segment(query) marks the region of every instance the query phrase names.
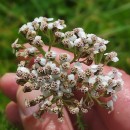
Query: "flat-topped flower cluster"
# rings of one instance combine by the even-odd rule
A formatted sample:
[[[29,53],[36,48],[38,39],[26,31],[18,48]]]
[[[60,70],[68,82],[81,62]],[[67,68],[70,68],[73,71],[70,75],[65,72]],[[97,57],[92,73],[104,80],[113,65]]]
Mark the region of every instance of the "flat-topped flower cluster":
[[[105,53],[109,41],[103,39],[99,37],[94,34],[86,34],[82,28],[76,28],[71,31],[63,32],[62,31],[66,26],[63,20],[53,21],[53,18],[38,17],[34,19],[34,21],[28,23],[22,26],[19,31],[30,45],[27,49],[24,45],[19,43],[21,42],[17,39],[12,45],[12,47],[16,55],[20,62],[19,62],[16,74],[17,76],[17,83],[23,87],[23,92],[30,92],[34,90],[40,90],[41,94],[34,99],[30,100],[26,99],[25,102],[26,107],[30,107],[34,106],[38,104],[39,108],[35,114],[34,112],[34,117],[40,118],[44,112],[57,113],[59,121],[63,121],[63,107],[66,107],[70,113],[74,114],[83,113],[87,113],[89,109],[93,106],[95,102],[102,106],[110,111],[114,110],[113,103],[117,98],[116,93],[122,89],[123,85],[122,74],[118,70],[114,68],[108,73],[104,73],[104,66],[111,61],[116,62],[119,60],[116,52]],[[52,46],[56,46],[63,43],[64,48],[71,51],[73,53],[73,57],[68,54],[70,53],[60,53],[53,51]],[[76,95],[77,92],[81,93],[80,100]],[[106,102],[103,102],[102,98],[106,98],[110,99]],[[45,43],[49,46],[47,51],[45,51]]]

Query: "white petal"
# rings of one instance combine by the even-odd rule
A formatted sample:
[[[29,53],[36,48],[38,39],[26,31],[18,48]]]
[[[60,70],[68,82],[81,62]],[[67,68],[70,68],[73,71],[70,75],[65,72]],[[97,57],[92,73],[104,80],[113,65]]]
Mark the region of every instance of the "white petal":
[[[53,21],[55,19],[53,18],[48,18],[47,21]]]
[[[30,47],[32,48],[28,48],[26,49],[30,52],[28,53],[34,53],[37,49],[34,47]]]
[[[38,23],[42,21],[39,20],[39,18],[35,18],[34,21]]]
[[[79,37],[82,38],[86,38],[86,35],[84,31],[79,31],[78,34]]]
[[[106,46],[104,45],[100,47],[100,51],[103,52],[106,50]]]
[[[55,58],[57,54],[56,53],[55,51],[52,51],[52,55],[54,59]]]
[[[112,100],[115,102],[117,99],[117,95],[115,94],[112,95]]]
[[[74,46],[77,46],[78,43],[83,41],[80,39],[82,38],[79,38],[74,41]]]
[[[38,74],[36,70],[32,70],[32,72],[30,73],[33,73],[37,78],[38,76]]]
[[[74,74],[70,74],[69,76],[68,74],[68,80],[74,80]]]
[[[106,87],[108,84],[107,82],[103,81],[102,84],[103,85]]]
[[[104,40],[104,44],[108,44],[110,42],[108,40]]]
[[[40,17],[39,18],[39,22],[42,22],[44,18],[42,16]]]
[[[118,57],[114,57],[112,60],[114,62],[115,62],[119,61]]]
[[[69,38],[70,41],[74,41],[78,38],[76,37],[78,36],[74,35],[70,37]]]
[[[64,29],[64,26],[59,24],[57,26],[58,29]]]
[[[110,53],[106,53],[103,55],[108,55]]]
[[[40,65],[45,66],[46,62],[46,59],[45,58],[41,58],[40,61]]]
[[[88,80],[88,81],[90,84],[94,84],[96,81],[96,76],[92,77],[91,76]]]
[[[68,45],[69,48],[71,48],[75,45],[74,44],[71,40]]]
[[[19,70],[26,73],[30,73],[29,69],[25,67],[18,67],[17,70],[18,72]]]
[[[53,27],[53,23],[49,23],[48,25],[48,29],[52,29]]]
[[[92,44],[92,39],[91,38],[87,38],[87,42],[88,44]]]
[[[35,40],[41,40],[41,36],[37,36],[36,35]]]
[[[111,100],[107,102],[107,106],[111,108],[113,108],[113,101]]]
[[[107,95],[108,94],[113,92],[113,89],[110,87],[108,87],[107,91]]]
[[[79,62],[75,62],[74,66],[77,67],[82,68],[82,64]]]
[[[91,65],[91,70],[92,72],[96,72],[98,68],[98,65]]]

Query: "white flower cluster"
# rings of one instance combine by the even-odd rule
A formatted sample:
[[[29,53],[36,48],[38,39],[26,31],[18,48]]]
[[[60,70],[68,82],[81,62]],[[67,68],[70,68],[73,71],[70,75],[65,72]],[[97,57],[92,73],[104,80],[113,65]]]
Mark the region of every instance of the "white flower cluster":
[[[111,111],[114,109],[113,104],[117,98],[116,93],[122,89],[123,85],[122,74],[116,69],[114,69],[108,73],[104,75],[103,69],[106,64],[111,61],[116,62],[119,60],[116,52],[104,53],[105,52],[108,41],[98,37],[93,34],[86,34],[82,28],[76,28],[70,31],[64,33],[60,31],[66,27],[63,20],[59,20],[52,22],[53,18],[40,17],[33,19],[35,20],[24,25],[20,28],[19,32],[23,34],[27,40],[31,47],[27,48],[19,43],[18,38],[12,45],[12,47],[15,51],[17,57],[19,58],[20,62],[16,73],[17,77],[17,83],[22,86],[25,93],[30,92],[34,90],[40,90],[42,94],[32,100],[25,99],[25,103],[26,107],[32,107],[39,103],[39,110],[33,115],[39,119],[43,113],[48,112],[52,112],[58,114],[58,121],[63,121],[63,115],[62,110],[64,105],[69,110],[71,114],[76,114],[80,112],[86,113],[94,104],[95,101],[100,105]],[[57,52],[51,50],[51,46],[61,43],[61,41],[66,48],[71,48],[74,55],[73,59],[68,53],[62,53],[58,55]],[[44,52],[44,37],[39,36],[39,31],[42,31],[44,35],[48,38],[49,43],[49,47],[48,51]],[[107,97],[112,97],[108,102],[104,102],[99,99]],[[74,93],[79,92],[82,93],[82,97],[79,99]],[[83,63],[85,67],[87,68],[83,67]]]

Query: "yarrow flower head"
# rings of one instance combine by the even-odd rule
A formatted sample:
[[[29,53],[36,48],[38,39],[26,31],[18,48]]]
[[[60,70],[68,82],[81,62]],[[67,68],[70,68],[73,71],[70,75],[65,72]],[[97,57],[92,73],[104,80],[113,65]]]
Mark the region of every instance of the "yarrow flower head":
[[[86,34],[82,28],[76,28],[71,31],[64,32],[62,31],[66,26],[63,20],[53,21],[53,18],[39,17],[28,23],[24,25],[19,29],[19,33],[21,33],[30,45],[27,49],[24,44],[20,44],[18,39],[16,39],[12,46],[17,58],[20,60],[16,73],[17,77],[17,83],[23,87],[23,92],[26,93],[35,90],[41,91],[41,95],[32,100],[26,99],[25,102],[25,107],[32,107],[39,104],[39,109],[33,114],[37,118],[41,118],[42,114],[48,112],[57,114],[59,121],[63,121],[63,107],[66,107],[71,114],[87,113],[89,109],[91,109],[95,102],[96,102],[101,106],[109,110],[109,112],[114,111],[114,103],[117,98],[116,93],[121,90],[122,90],[123,86],[122,74],[118,70],[114,68],[108,73],[104,73],[104,65],[110,62],[116,62],[119,60],[116,52],[105,53],[109,41],[103,39],[99,37],[94,34]],[[56,46],[58,44],[62,44],[65,49],[69,49],[73,53],[73,57],[70,56],[70,53],[60,53],[53,51],[52,46]],[[81,99],[77,98],[75,91],[81,92],[82,94]],[[45,51],[45,43],[49,44],[48,50]],[[102,98],[106,98],[111,99],[106,102],[102,100]],[[43,33],[43,36],[39,35]]]

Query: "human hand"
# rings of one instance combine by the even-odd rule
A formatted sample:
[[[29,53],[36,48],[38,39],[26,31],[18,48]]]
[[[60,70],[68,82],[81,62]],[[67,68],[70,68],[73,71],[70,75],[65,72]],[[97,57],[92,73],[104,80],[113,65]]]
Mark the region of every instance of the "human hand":
[[[71,127],[75,124],[75,121],[74,116],[70,115],[69,117],[67,113],[67,112],[64,108],[64,122],[60,124],[57,120],[57,116],[53,114],[44,114],[43,116],[43,120],[45,121],[38,120],[33,117],[32,114],[36,109],[36,107],[29,108],[25,108],[24,101],[26,99],[31,99],[37,97],[38,94],[39,96],[39,91],[34,91],[30,93],[23,93],[21,87],[19,87],[16,83],[15,78],[15,74],[11,73],[7,73],[9,74],[6,74],[1,78],[0,83],[1,89],[5,95],[9,97],[12,101],[7,105],[6,110],[6,115],[10,122],[22,125],[24,129],[25,130],[37,130],[35,129],[42,130],[77,130],[76,125],[75,128]],[[128,75],[124,72],[122,72],[123,74],[124,85],[124,89],[118,93],[118,98],[116,103],[115,104],[115,110],[110,114],[105,110],[104,109],[97,106],[96,106],[86,114],[85,115],[85,123],[89,125],[89,129],[92,130],[116,130],[114,129],[121,130],[129,130],[130,128],[130,122],[129,124],[130,118],[130,108],[129,110],[130,102],[130,87],[129,89],[130,81],[130,76]],[[53,48],[53,50],[54,50],[58,53],[64,52],[64,50]],[[108,67],[105,67],[105,72],[109,71],[112,68]],[[73,55],[69,53],[71,56]]]

